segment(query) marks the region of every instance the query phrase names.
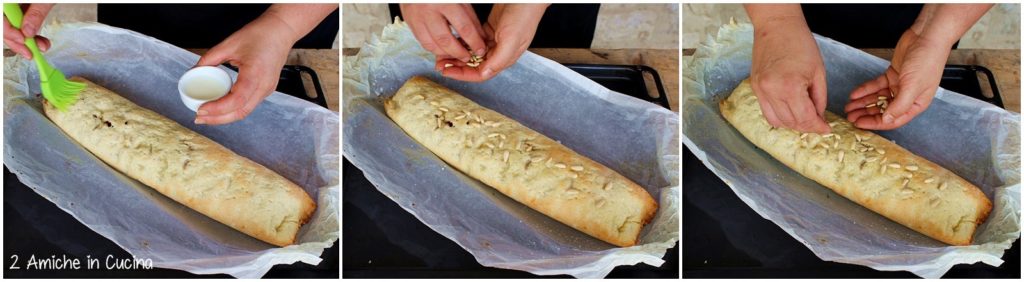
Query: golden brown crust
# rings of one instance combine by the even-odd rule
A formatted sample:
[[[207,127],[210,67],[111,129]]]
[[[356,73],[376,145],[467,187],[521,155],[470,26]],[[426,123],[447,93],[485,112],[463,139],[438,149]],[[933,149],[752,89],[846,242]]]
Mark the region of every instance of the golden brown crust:
[[[392,97],[384,103],[386,112],[407,134],[433,152],[448,164],[492,187],[506,195],[538,211],[589,235],[618,246],[631,246],[636,244],[642,227],[652,219],[657,207],[656,202],[643,188],[612,170],[509,118],[481,106],[458,94],[423,77],[413,77]]]
[[[974,185],[942,167],[916,155],[888,140],[869,131],[860,130],[841,117],[826,111],[826,120],[832,128],[832,135],[804,134],[786,128],[772,128],[763,117],[760,107],[748,81],[743,81],[727,99],[720,101],[721,114],[742,134],[755,145],[792,169],[855,202],[892,220],[939,241],[954,245],[969,245],[976,227],[985,221],[992,205],[985,195]]]
[[[267,168],[235,153],[217,143],[182,126],[156,113],[141,107],[106,89],[81,78],[71,78],[89,86],[80,93],[79,101],[62,113],[45,102],[44,113],[64,132],[107,164],[169,197],[205,215],[253,237],[278,246],[285,246],[293,243],[302,224],[306,222],[315,209],[315,203],[301,188]]]

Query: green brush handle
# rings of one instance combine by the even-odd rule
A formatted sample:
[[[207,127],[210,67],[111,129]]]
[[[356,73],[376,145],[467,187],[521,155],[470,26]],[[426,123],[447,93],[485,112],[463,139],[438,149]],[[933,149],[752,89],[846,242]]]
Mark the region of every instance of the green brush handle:
[[[4,10],[3,12],[12,26],[20,30],[23,19],[23,13],[18,3],[4,3],[3,6]]]
[[[18,3],[3,3],[3,12],[12,26],[20,30],[23,22],[23,13]],[[45,68],[42,55],[36,43],[35,37],[27,37],[25,40],[25,44],[31,52],[34,60],[41,74]],[[45,80],[48,78],[44,75],[40,75],[40,79]]]

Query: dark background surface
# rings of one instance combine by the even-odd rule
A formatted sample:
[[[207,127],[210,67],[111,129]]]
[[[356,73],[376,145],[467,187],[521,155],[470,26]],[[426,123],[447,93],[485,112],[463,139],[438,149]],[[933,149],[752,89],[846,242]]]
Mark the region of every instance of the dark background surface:
[[[684,145],[683,172],[683,223],[684,265],[683,278],[753,278],[913,278],[918,277],[909,272],[879,271],[864,266],[823,261],[807,248],[772,222],[760,216],[743,202]],[[949,65],[945,70],[941,84],[943,88],[983,100],[1002,107],[1001,99],[996,92],[994,97],[986,97],[982,95],[978,72],[986,73],[980,77],[992,85],[990,89],[998,89],[988,70],[978,66]],[[1020,239],[1003,255],[1004,263],[997,268],[980,262],[970,265],[956,265],[943,277],[948,278],[1020,278]]]
[[[151,36],[181,48],[211,48],[262,14],[271,4],[128,4],[102,3],[97,6],[97,21],[104,24],[127,29]],[[317,49],[330,49],[339,30],[339,9],[337,9],[297,42],[292,48]]]

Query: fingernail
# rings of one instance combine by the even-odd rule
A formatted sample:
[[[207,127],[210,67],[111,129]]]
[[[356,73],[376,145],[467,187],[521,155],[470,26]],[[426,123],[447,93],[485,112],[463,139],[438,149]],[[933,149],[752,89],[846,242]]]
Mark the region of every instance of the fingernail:
[[[207,115],[209,113],[205,110],[198,110],[197,114],[201,116],[203,115]]]
[[[478,56],[483,56],[486,52],[486,50],[482,48],[477,50],[473,53]]]
[[[493,71],[489,68],[485,69],[484,69],[481,74],[484,77],[491,77],[493,75]]]
[[[894,119],[894,117],[890,114],[885,114],[883,117],[884,124],[885,123],[892,123]]]
[[[466,58],[459,58],[459,60],[463,62],[467,62],[467,64],[470,60],[470,58],[468,57],[464,57]]]
[[[35,27],[28,25],[23,25],[22,29],[23,33],[26,37],[30,37],[35,35],[36,29],[35,31]]]
[[[194,122],[196,124],[204,124],[206,123],[205,119],[201,118],[196,118]]]

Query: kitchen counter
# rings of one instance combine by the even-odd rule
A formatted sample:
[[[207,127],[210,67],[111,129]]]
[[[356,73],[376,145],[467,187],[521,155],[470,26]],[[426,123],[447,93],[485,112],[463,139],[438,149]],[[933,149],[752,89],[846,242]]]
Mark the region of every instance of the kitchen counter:
[[[528,50],[562,64],[602,64],[625,65],[646,65],[656,69],[662,80],[668,97],[671,111],[679,112],[678,104],[679,100],[678,90],[679,82],[679,65],[678,50],[672,49],[588,49],[566,48],[532,48]],[[358,52],[359,48],[346,48],[342,50],[344,56],[355,56]],[[657,93],[653,85],[649,85],[649,93]]]

